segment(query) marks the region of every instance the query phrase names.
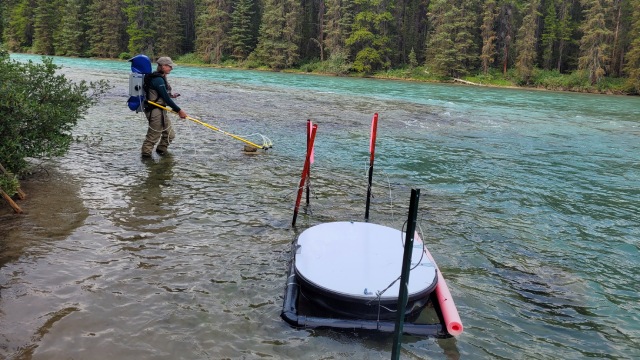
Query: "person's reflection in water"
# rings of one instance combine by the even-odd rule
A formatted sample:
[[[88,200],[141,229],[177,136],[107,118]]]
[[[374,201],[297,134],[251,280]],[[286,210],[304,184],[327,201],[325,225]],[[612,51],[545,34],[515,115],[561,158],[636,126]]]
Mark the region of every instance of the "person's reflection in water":
[[[177,201],[177,195],[172,191],[171,184],[173,173],[174,159],[170,154],[166,154],[158,159],[146,159],[142,161],[144,165],[143,172],[144,180],[138,184],[131,187],[124,197],[129,203],[128,209],[123,209],[123,213],[115,214],[114,224],[127,230],[137,232],[150,232],[156,234],[173,230],[176,226],[176,217],[174,206]]]

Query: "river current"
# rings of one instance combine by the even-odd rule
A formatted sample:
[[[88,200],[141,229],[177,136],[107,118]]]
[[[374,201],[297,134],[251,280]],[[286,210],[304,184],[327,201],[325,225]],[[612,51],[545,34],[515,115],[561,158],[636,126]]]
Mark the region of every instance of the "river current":
[[[29,198],[19,202],[26,214],[14,215],[6,205],[0,206],[0,359],[390,359],[392,335],[361,332],[291,328],[280,319],[291,242],[302,230],[325,221],[364,220],[370,124],[374,112],[380,114],[370,221],[400,229],[406,219],[411,188],[420,188],[419,227],[449,286],[466,330],[450,340],[403,336],[402,359],[632,359],[640,356],[640,98],[481,87],[178,66],[169,77],[172,87],[182,95],[176,102],[193,117],[261,144],[260,133],[273,141],[271,150],[243,153],[243,143],[195,123],[171,117],[177,136],[168,155],[141,160],[140,148],[147,126],[145,118],[127,108],[129,66],[128,62],[53,57],[61,72],[74,81],[108,79],[114,87],[72,131],[75,139],[68,154],[48,161],[34,160],[34,175],[22,185]],[[295,227],[291,227],[296,191],[304,163],[307,118],[318,124],[309,207],[303,206]],[[38,56],[13,54],[12,59],[40,61]]]

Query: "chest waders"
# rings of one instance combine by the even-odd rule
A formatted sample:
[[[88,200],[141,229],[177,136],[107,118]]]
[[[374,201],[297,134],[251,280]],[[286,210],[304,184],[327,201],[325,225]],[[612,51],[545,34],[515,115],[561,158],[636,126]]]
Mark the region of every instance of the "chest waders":
[[[166,111],[152,105],[148,104],[146,104],[145,109],[145,114],[149,122],[150,120],[151,122],[152,112],[155,111],[159,111],[160,113],[161,118],[161,122],[163,130],[166,128],[165,119],[165,117]],[[152,93],[155,93],[156,97],[155,101],[151,99],[151,96],[148,97],[148,100],[151,101],[158,103],[164,106],[166,106],[162,100],[162,98],[158,95],[156,91],[153,91],[149,90],[147,94],[152,95]]]
[[[170,96],[171,88],[170,86],[162,74],[157,72],[152,72],[154,73],[144,75],[143,85],[143,89],[145,93],[147,100],[157,103],[161,105],[166,106],[167,105],[158,92],[159,91],[151,87],[152,82],[155,78],[162,77],[166,88]],[[165,119],[166,111],[154,106],[149,104],[145,102],[145,114],[148,110],[150,115],[146,118],[150,119],[152,111],[156,110],[161,111],[161,118],[162,128],[165,129],[166,128]]]

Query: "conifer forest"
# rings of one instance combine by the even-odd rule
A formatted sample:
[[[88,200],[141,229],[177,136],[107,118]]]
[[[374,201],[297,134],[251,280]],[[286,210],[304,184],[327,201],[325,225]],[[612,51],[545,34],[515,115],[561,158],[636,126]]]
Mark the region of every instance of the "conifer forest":
[[[242,64],[246,67],[262,67],[278,70],[294,68],[313,62],[331,64],[334,73],[371,73],[392,69],[423,67],[425,72],[444,77],[461,77],[469,74],[516,73],[522,84],[528,83],[534,71],[541,70],[566,74],[580,72],[592,85],[609,78],[623,79],[632,93],[640,90],[640,0],[2,0],[0,4],[0,38],[9,51],[53,55],[126,59],[141,52],[152,58],[160,56],[187,56],[200,62],[214,64]]]

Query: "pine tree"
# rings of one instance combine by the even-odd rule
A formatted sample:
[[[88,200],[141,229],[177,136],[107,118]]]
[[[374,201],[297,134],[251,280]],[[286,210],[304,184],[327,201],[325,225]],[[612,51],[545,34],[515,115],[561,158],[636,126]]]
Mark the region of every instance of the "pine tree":
[[[3,38],[9,51],[23,51],[32,45],[34,33],[34,11],[36,4],[36,0],[16,0],[12,3],[6,3],[7,8],[6,12],[8,19],[3,19],[5,24],[3,32]]]
[[[345,52],[345,48],[346,40],[349,36],[350,30],[352,26],[354,17],[353,12],[354,5],[352,0],[325,0],[326,11],[324,18],[325,25],[324,28],[325,33],[324,38],[324,44],[326,52],[328,52],[330,57],[342,56]]]
[[[40,54],[49,55],[54,55],[55,51],[54,40],[60,28],[60,22],[59,20],[61,12],[61,0],[38,0],[36,3],[34,22],[34,28],[33,51]]]
[[[443,76],[455,76],[454,70],[457,66],[456,53],[453,34],[455,34],[455,20],[459,15],[460,10],[454,3],[450,3],[446,0],[435,0],[430,3],[429,10],[432,29],[427,44],[426,52],[427,56],[425,65],[435,74]]]
[[[369,73],[382,68],[389,68],[391,64],[389,57],[391,43],[390,30],[393,17],[390,11],[395,7],[391,1],[367,0],[356,0],[354,4],[359,5],[360,10],[355,16],[351,34],[346,40],[346,44],[350,49],[351,53],[355,54],[355,60],[352,67],[359,72]]]
[[[89,22],[88,36],[89,46],[88,55],[107,58],[114,58],[127,51],[127,40],[128,36],[126,32],[127,22],[127,18],[123,10],[124,6],[124,0],[93,0],[92,4],[89,6],[88,17],[93,20]]]
[[[631,40],[629,50],[627,53],[624,70],[628,77],[627,81],[629,86],[636,94],[640,95],[640,0],[632,0],[631,2],[633,10],[633,16],[632,14],[633,21],[630,29],[629,36]]]
[[[232,25],[230,33],[230,40],[233,57],[240,61],[245,60],[254,48],[256,43],[255,31],[252,19],[255,13],[253,0],[238,0],[235,8],[231,16]]]
[[[475,17],[476,11],[473,1],[465,0],[450,2],[443,0],[438,0],[431,3],[429,7],[433,26],[427,45],[426,53],[427,57],[426,63],[437,75],[457,77],[467,73],[475,66],[477,58],[476,48],[474,40]]]
[[[517,7],[513,0],[506,0],[501,3],[498,19],[499,19],[498,43],[501,54],[501,58],[503,73],[506,76],[510,61],[512,51],[512,47],[514,39],[514,22],[515,12]]]
[[[408,57],[408,59],[409,67],[412,69],[416,68],[418,66],[418,62],[416,54],[414,49],[412,47]]]
[[[483,73],[487,74],[490,66],[495,62],[496,52],[496,41],[497,37],[494,28],[494,24],[497,17],[496,4],[495,0],[487,0],[483,16],[483,21],[481,26],[482,46],[480,58],[482,65]]]
[[[477,14],[479,13],[478,4],[475,0],[460,0],[460,16],[457,20],[455,42],[457,56],[460,66],[456,73],[460,75],[466,74],[477,67],[478,53],[478,48],[475,39],[480,36],[477,31],[479,27]]]
[[[559,36],[559,21],[557,16],[557,12],[555,0],[547,0],[545,14],[543,21],[544,23],[544,27],[541,39],[541,43],[543,51],[542,58],[542,62],[544,69],[549,69],[554,65],[554,49]]]
[[[55,42],[56,51],[56,55],[79,56],[85,55],[88,48],[88,40],[87,33],[88,29],[87,18],[88,7],[90,0],[67,0],[64,9],[61,21],[64,25],[61,30],[58,37]]]
[[[176,56],[181,54],[183,38],[183,23],[180,14],[179,2],[175,0],[155,0],[155,4],[153,8],[153,20],[157,25],[153,33],[154,41],[154,53],[160,56]]]
[[[299,1],[291,0],[265,0],[258,44],[253,54],[261,61],[273,69],[277,70],[292,67],[299,59],[299,20],[301,17]]]
[[[609,43],[612,33],[607,27],[606,20],[610,8],[607,7],[607,0],[583,0],[582,3],[584,7],[585,21],[581,27],[583,35],[580,41],[580,49],[581,55],[579,59],[579,69],[588,71],[589,79],[592,85],[600,81],[606,74],[606,70],[610,60]]]
[[[325,0],[303,0],[298,2],[300,3],[300,18],[298,19],[299,25],[299,52],[300,59],[305,60],[316,59],[320,57],[324,58],[324,23],[323,18],[324,14]]]
[[[394,41],[393,52],[398,54],[394,59],[394,63],[406,63],[408,60],[408,56],[413,48],[415,57],[418,62],[419,54],[415,52],[415,49],[424,49],[424,42],[426,38],[426,19],[425,15],[427,12],[426,6],[427,2],[420,0],[396,0],[396,5],[394,15],[397,31],[396,38],[399,41]]]
[[[196,25],[196,3],[200,3],[200,0],[178,0],[179,9],[178,12],[181,17],[181,22],[183,26],[182,31],[182,41],[180,53],[183,54],[187,54],[195,51]]]
[[[157,21],[154,18],[154,8],[155,0],[124,0],[125,4],[125,14],[127,15],[128,23],[126,31],[129,36],[128,49],[131,54],[135,54],[144,53],[151,57],[155,55],[155,37]]]
[[[610,20],[613,33],[611,44],[611,62],[610,71],[611,75],[617,77],[621,76],[624,65],[624,59],[625,51],[629,45],[629,41],[628,34],[631,27],[633,8],[630,1],[620,0],[613,0],[611,15],[612,19]]]
[[[518,31],[517,48],[518,55],[516,61],[516,69],[521,79],[525,84],[529,83],[535,65],[537,41],[538,40],[536,32],[538,28],[538,22],[540,15],[538,9],[540,5],[540,0],[531,0],[525,16],[523,19],[522,25]]]
[[[572,37],[575,30],[575,23],[573,20],[571,15],[574,4],[575,4],[573,0],[560,0],[560,9],[558,12],[559,16],[557,26],[558,26],[556,36],[557,34],[557,62],[556,69],[560,72],[565,61],[565,51],[569,45],[573,42]]]
[[[324,42],[325,28],[324,30],[325,25],[324,16],[326,11],[325,0],[318,0],[317,20],[314,25],[312,20],[311,22],[316,31],[315,30],[314,36],[316,37],[311,36],[311,40],[318,46],[319,51],[320,61],[325,61],[325,40]]]
[[[230,47],[229,40],[229,30],[231,27],[230,8],[231,4],[228,0],[204,0],[197,9],[196,26],[196,52],[206,63],[220,63],[227,48]]]

